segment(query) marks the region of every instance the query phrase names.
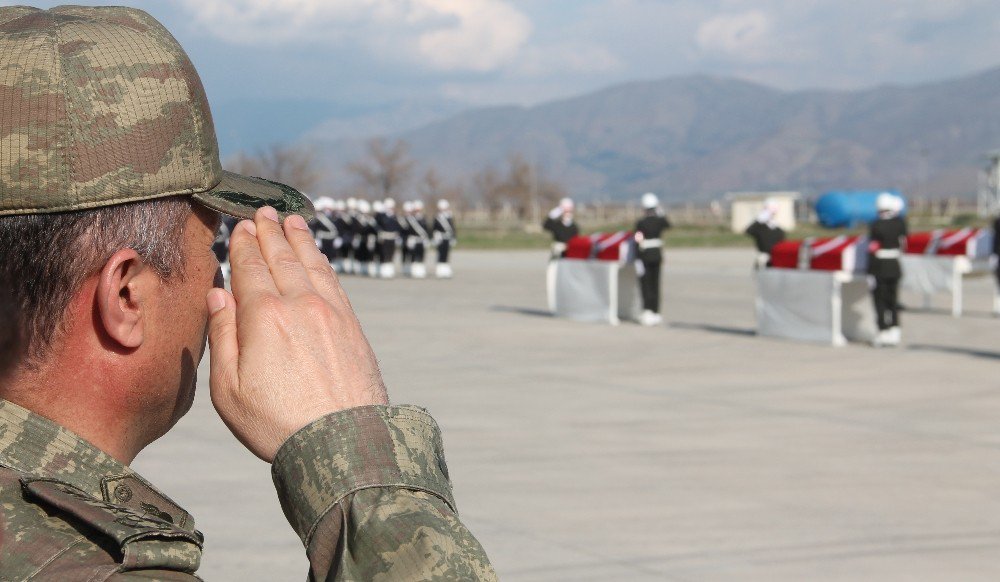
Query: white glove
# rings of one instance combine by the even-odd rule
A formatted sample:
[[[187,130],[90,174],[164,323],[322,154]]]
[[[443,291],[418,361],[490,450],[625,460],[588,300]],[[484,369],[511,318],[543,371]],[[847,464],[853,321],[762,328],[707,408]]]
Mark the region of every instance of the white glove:
[[[557,206],[548,213],[548,217],[551,219],[556,219],[562,216],[564,212],[561,206]]]
[[[416,246],[416,238],[410,237],[408,237],[406,243],[406,248],[409,250],[413,250]]]

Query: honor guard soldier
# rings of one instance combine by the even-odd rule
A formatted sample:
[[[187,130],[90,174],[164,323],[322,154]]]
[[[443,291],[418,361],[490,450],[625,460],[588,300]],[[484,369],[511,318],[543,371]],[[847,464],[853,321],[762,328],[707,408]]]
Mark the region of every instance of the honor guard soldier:
[[[401,230],[401,246],[400,250],[402,271],[403,276],[411,276],[412,249],[411,240],[413,233],[410,223],[410,219],[412,215],[414,203],[411,201],[404,201],[402,204],[402,214],[400,218]]]
[[[574,212],[575,206],[573,200],[569,198],[563,198],[557,207],[551,210],[543,224],[543,229],[549,231],[553,237],[551,259],[562,258],[566,251],[568,241],[579,234],[579,228],[574,220]]]
[[[237,219],[227,215],[222,215],[218,231],[213,246],[213,251],[219,263],[223,275],[224,281],[228,282],[230,279],[229,247],[232,230],[238,222]]]
[[[1000,286],[1000,216],[998,216],[993,223],[993,236],[992,259],[998,286]],[[1000,315],[1000,292],[994,294],[993,315]]]
[[[358,214],[358,200],[353,197],[349,197],[345,202],[345,211],[342,217],[345,225],[341,230],[344,239],[344,243],[342,255],[344,259],[344,273],[356,273],[356,266],[355,253],[357,246],[357,242],[360,237],[359,231],[360,225]]]
[[[342,200],[335,200],[333,210],[333,222],[338,234],[335,240],[335,253],[334,268],[337,273],[343,273],[348,272],[347,268],[348,248],[347,239],[349,235],[350,226],[346,216],[346,203]]]
[[[660,312],[660,284],[662,265],[662,232],[672,226],[659,205],[659,200],[654,193],[645,193],[640,201],[646,215],[638,221],[635,228],[635,238],[642,267],[640,286],[643,303],[643,311],[640,317],[640,323],[645,326],[654,326],[662,323]]]
[[[354,274],[370,276],[373,270],[372,260],[377,232],[371,214],[372,208],[370,202],[362,199],[357,201],[358,211],[355,230],[354,251]]]
[[[417,279],[424,279],[427,273],[425,261],[426,247],[430,238],[429,229],[424,212],[424,204],[422,200],[415,200],[412,205],[413,211],[411,215],[407,217],[409,238],[405,246],[409,249],[411,260],[410,276]]]
[[[449,262],[451,248],[457,245],[457,235],[449,201],[441,198],[437,205],[438,211],[435,217],[433,229],[433,235],[437,250],[437,261],[435,269],[435,277],[447,279],[454,276]]]
[[[770,266],[771,262],[771,250],[777,244],[785,240],[786,236],[785,231],[775,222],[778,208],[776,202],[770,199],[765,201],[764,206],[753,223],[744,232],[753,239],[758,253],[755,265],[758,269]]]
[[[309,224],[317,246],[332,266],[336,262],[337,256],[336,242],[339,237],[339,233],[334,223],[332,214],[334,202],[331,198],[323,196],[317,199],[314,204],[316,210],[314,219]]]
[[[874,342],[875,347],[888,346],[899,346],[901,339],[898,296],[899,282],[902,277],[901,256],[904,249],[907,233],[907,226],[902,216],[904,204],[902,199],[889,193],[882,193],[875,199],[879,217],[870,225],[869,236],[870,243],[869,274],[874,278],[873,297],[879,332]]]
[[[378,223],[379,255],[379,277],[388,279],[395,278],[395,255],[398,242],[401,236],[402,227],[395,213],[396,203],[392,198],[386,198],[383,203],[383,211],[377,219]]]

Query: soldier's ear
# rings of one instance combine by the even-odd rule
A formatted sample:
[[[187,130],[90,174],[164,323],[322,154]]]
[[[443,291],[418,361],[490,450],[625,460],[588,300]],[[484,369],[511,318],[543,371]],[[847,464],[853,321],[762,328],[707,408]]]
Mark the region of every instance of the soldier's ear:
[[[137,252],[131,249],[122,249],[115,253],[105,264],[100,273],[96,293],[96,306],[100,316],[99,320],[107,337],[124,348],[131,349],[139,347],[144,339],[144,315],[148,291],[144,285],[146,273],[148,269]]]

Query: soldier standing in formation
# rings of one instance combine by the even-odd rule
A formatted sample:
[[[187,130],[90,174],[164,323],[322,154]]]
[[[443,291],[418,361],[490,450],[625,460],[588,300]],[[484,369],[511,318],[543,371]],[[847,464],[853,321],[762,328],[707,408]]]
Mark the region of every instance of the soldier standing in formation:
[[[758,253],[755,265],[758,269],[771,266],[771,250],[777,244],[785,240],[786,236],[785,231],[776,223],[777,203],[770,199],[765,201],[764,206],[754,222],[744,232],[753,239]]]
[[[414,278],[419,279],[425,278],[427,274],[425,260],[426,246],[430,240],[429,226],[423,213],[424,203],[420,199],[412,202],[412,212],[406,217],[407,237],[404,248],[409,250],[411,261],[410,269],[408,274]]]
[[[333,218],[334,202],[330,197],[320,197],[313,203],[316,211],[314,218],[309,224],[317,246],[332,266],[337,262],[338,244],[340,235]]]
[[[643,311],[640,317],[640,323],[645,326],[652,326],[661,324],[663,320],[660,314],[660,294],[662,262],[663,231],[672,227],[659,204],[657,196],[652,193],[645,193],[640,200],[646,215],[638,221],[635,228],[635,238],[642,267],[640,286],[643,303]]]
[[[908,232],[906,223],[902,216],[903,200],[886,192],[878,196],[876,202],[879,217],[870,225],[869,236],[870,243],[869,274],[874,278],[873,297],[879,332],[873,343],[876,347],[887,346],[898,346],[901,341],[901,334],[898,297],[899,283],[902,277],[901,258]]]
[[[413,256],[411,239],[414,235],[410,221],[413,213],[414,202],[405,200],[402,204],[402,214],[400,218],[401,232],[401,240],[400,249],[402,272],[403,276],[411,276]]]
[[[402,234],[402,226],[395,213],[396,203],[392,198],[388,198],[383,201],[383,211],[376,218],[378,229],[378,246],[379,266],[378,276],[387,279],[395,278],[395,256],[397,244]]]
[[[565,255],[568,241],[579,234],[580,230],[574,219],[574,210],[575,206],[573,200],[569,198],[563,198],[557,207],[551,210],[543,224],[543,229],[549,231],[553,237],[551,259],[561,258]]]
[[[229,282],[231,270],[229,259],[229,246],[231,233],[237,222],[235,218],[225,215],[221,217],[220,224],[212,249],[220,265],[224,281]]]
[[[998,216],[993,223],[993,238],[992,257],[993,265],[998,286],[1000,286],[1000,216]],[[1000,292],[994,294],[993,315],[1000,315]]]
[[[454,275],[449,261],[451,249],[457,244],[457,235],[449,201],[441,198],[437,204],[438,211],[435,217],[433,229],[433,235],[438,253],[435,274],[437,278],[449,279]]]

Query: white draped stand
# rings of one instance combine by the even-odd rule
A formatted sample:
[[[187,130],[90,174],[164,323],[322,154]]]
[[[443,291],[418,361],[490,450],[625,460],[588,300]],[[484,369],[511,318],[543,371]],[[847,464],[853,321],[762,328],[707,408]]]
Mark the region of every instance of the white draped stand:
[[[631,264],[622,265],[614,261],[567,259],[550,260],[547,272],[547,292],[549,309],[556,316],[584,322],[604,322],[616,325],[622,320],[637,321],[641,312],[641,300],[635,267]]]
[[[829,344],[835,346],[845,346],[848,341],[861,342],[872,342],[877,334],[874,310],[866,276],[838,271],[818,271],[770,268],[756,272],[757,292],[756,310],[759,335]]]
[[[971,259],[965,256],[943,256],[904,254],[901,260],[903,275],[900,287],[923,295],[923,305],[925,309],[930,307],[932,296],[938,293],[950,293],[952,301],[952,316],[961,317],[963,310],[963,282],[965,278],[992,275],[993,269],[989,259]],[[994,311],[997,305],[997,293],[994,289]]]

